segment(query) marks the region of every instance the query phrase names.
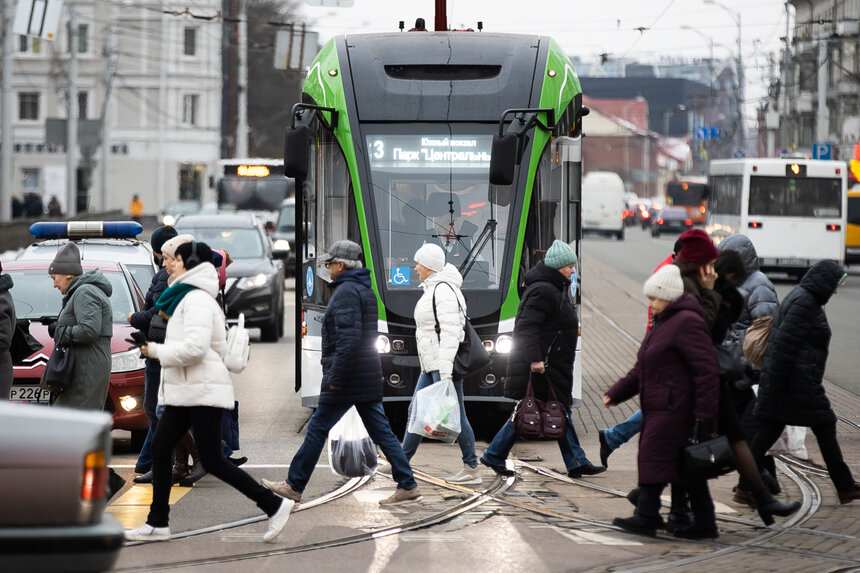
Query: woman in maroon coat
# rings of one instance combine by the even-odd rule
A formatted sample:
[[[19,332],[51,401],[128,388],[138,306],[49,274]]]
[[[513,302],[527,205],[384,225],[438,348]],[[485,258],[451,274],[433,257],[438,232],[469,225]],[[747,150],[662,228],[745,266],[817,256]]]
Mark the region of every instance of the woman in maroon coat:
[[[704,320],[701,306],[694,296],[685,293],[679,269],[672,264],[660,269],[645,282],[644,290],[655,316],[653,325],[644,338],[637,357],[637,362],[630,372],[607,391],[604,401],[605,406],[615,405],[639,394],[643,418],[638,457],[640,494],[634,517],[616,518],[613,524],[628,530],[653,536],[663,523],[659,514],[660,495],[667,483],[681,481],[679,473],[681,454],[697,420],[703,428],[710,428],[716,421],[719,389],[719,368],[711,340],[710,330]],[[677,537],[718,537],[714,509],[706,481],[684,482],[695,517],[694,526],[674,531]]]

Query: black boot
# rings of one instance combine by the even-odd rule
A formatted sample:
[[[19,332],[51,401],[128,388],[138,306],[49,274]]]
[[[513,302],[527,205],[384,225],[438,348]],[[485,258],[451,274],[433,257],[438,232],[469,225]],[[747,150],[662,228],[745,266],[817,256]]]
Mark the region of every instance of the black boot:
[[[636,487],[629,492],[626,497],[630,503],[634,505],[634,506],[638,506],[638,502],[640,493],[640,487]]]
[[[761,472],[761,477],[764,484],[773,495],[778,495],[782,491],[779,483],[772,473],[766,469],[762,469]]]
[[[656,536],[657,529],[663,529],[662,518],[648,518],[635,515],[628,518],[614,518],[613,525],[634,533],[637,533],[654,537]]]
[[[688,527],[678,529],[674,531],[674,536],[679,538],[688,539],[715,539],[719,537],[718,529],[714,522],[707,524],[694,524]]]
[[[768,526],[774,523],[773,515],[784,517],[791,515],[801,507],[801,502],[797,501],[790,503],[783,503],[775,499],[771,493],[766,489],[754,493],[757,505],[757,510],[763,522]]]
[[[193,436],[189,430],[181,440],[182,445],[189,453],[192,459],[192,467],[190,473],[183,479],[179,481],[179,485],[183,487],[188,487],[193,486],[196,482],[207,474],[207,471],[203,468]]]
[[[694,513],[690,510],[683,511],[677,510],[671,510],[668,516],[667,525],[667,532],[670,533],[688,528],[694,524]]]

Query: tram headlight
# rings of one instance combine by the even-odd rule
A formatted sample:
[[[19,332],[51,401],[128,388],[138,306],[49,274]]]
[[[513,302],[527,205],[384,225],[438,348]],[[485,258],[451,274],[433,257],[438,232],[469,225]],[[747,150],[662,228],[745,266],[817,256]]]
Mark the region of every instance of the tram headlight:
[[[378,353],[383,354],[391,352],[391,345],[389,339],[383,335],[379,335],[377,339],[376,346]]]
[[[496,352],[500,354],[509,354],[511,350],[513,342],[512,337],[508,335],[502,335],[497,338],[496,342],[495,347]]]

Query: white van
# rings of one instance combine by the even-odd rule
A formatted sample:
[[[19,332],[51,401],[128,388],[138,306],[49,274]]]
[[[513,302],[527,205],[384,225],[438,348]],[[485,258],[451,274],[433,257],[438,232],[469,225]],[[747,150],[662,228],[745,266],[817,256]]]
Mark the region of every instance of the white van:
[[[626,207],[625,189],[622,179],[617,173],[604,171],[593,171],[585,174],[582,185],[582,223],[584,232],[591,231],[614,235],[621,241],[624,237],[624,211]]]

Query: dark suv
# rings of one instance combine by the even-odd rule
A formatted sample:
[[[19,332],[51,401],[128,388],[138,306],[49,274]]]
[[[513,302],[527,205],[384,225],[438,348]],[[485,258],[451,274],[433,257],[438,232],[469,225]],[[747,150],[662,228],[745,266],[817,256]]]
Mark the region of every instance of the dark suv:
[[[277,341],[284,333],[284,263],[282,259],[287,255],[286,251],[273,252],[271,243],[259,221],[252,214],[236,213],[230,214],[181,216],[174,225],[178,233],[189,233],[212,248],[226,250],[233,261],[227,268],[227,280],[225,290],[228,323],[235,323],[240,313],[244,313],[246,327],[260,327],[263,341]]]
[[[296,214],[296,209],[295,198],[290,198],[283,200],[280,206],[279,214],[274,231],[270,233],[270,237],[273,243],[273,249],[277,256],[283,256],[279,251],[287,251],[285,258],[287,266],[286,273],[289,276],[295,274],[296,232],[295,222]]]

